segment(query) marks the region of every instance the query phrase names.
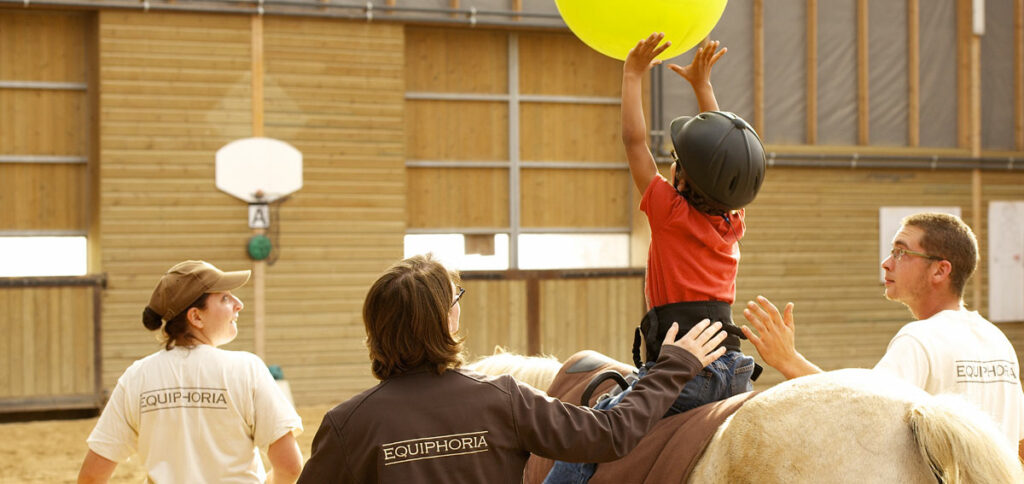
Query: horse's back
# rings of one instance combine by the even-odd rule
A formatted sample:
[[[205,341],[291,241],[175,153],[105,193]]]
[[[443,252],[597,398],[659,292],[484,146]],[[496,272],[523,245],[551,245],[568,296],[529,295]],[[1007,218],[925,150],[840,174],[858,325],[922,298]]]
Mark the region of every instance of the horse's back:
[[[936,483],[934,475],[919,449],[909,422],[910,409],[931,397],[926,393],[878,371],[849,369],[790,380],[767,390],[748,402],[720,427],[690,477],[690,483],[730,482],[795,483],[840,482],[861,483]]]
[[[663,419],[647,434],[629,454],[618,460],[598,465],[597,471],[589,482],[593,484],[632,482],[682,482],[693,467],[704,446],[712,437],[717,427],[755,393],[749,392],[698,407],[689,411]],[[566,402],[579,404],[585,389],[594,377],[608,371],[614,371],[625,376],[633,371],[633,367],[596,352],[587,350],[575,354],[564,363],[548,390],[549,394]],[[553,465],[553,461],[533,454],[528,461],[524,475],[524,483],[541,483]],[[587,404],[592,405],[597,397],[615,385],[611,380],[597,386]]]

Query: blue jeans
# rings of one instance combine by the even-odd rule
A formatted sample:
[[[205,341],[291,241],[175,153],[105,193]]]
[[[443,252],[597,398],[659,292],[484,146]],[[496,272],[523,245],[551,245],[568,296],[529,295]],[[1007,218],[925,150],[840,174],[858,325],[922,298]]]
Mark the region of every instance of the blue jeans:
[[[704,368],[685,385],[675,401],[665,415],[665,417],[684,412],[702,405],[727,398],[753,389],[751,378],[754,368],[754,359],[737,351],[730,351]],[[571,463],[557,460],[551,470],[544,480],[544,484],[586,484],[596,471],[597,463]],[[612,398],[608,398],[597,403],[594,409],[605,410],[615,407],[631,390],[635,382],[631,386]],[[639,371],[640,380],[647,372],[649,367],[645,365]]]

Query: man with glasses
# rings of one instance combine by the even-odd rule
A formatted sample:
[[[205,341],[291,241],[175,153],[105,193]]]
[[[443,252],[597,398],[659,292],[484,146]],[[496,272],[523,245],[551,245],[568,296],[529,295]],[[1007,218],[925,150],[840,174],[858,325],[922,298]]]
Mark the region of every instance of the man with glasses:
[[[917,320],[904,326],[890,342],[886,352],[875,368],[891,372],[932,394],[947,393],[961,394],[992,417],[1012,445],[1024,456],[1024,396],[1020,381],[1018,358],[1012,345],[1001,330],[974,311],[968,311],[963,305],[963,294],[966,283],[978,264],[978,247],[974,232],[956,216],[937,213],[922,213],[906,217],[893,240],[893,248],[882,264],[885,275],[885,298],[905,304]],[[795,350],[794,335],[793,303],[789,303],[781,313],[768,299],[759,296],[756,303],[750,301],[743,314],[758,332],[746,327],[741,328],[767,364],[777,369],[788,379],[823,371]]]

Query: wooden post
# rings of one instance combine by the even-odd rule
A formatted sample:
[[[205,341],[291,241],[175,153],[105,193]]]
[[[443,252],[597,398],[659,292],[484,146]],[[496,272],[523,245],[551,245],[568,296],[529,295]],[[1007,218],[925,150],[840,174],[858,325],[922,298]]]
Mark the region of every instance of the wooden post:
[[[526,286],[527,334],[527,353],[530,355],[539,355],[541,351],[541,341],[540,314],[541,310],[540,299],[540,279],[535,273],[526,279],[527,288]]]
[[[106,284],[106,279],[104,275],[103,280],[92,287],[92,298],[93,312],[92,316],[93,322],[92,347],[93,381],[93,394],[95,395],[97,407],[101,405],[103,398],[103,392],[102,369],[103,365],[102,342],[102,294]]]
[[[753,40],[754,44],[753,48],[754,92],[754,129],[764,137],[764,47],[763,4],[764,0],[754,0],[753,5]]]
[[[1015,0],[1014,29],[1014,61],[1015,109],[1015,143],[1017,151],[1024,151],[1024,0]]]
[[[971,8],[971,0],[958,0],[957,5],[957,104],[957,147],[965,149],[970,149],[969,133],[970,129],[969,114],[970,116],[969,99],[970,66]]]
[[[818,9],[817,0],[807,0],[806,7],[806,113],[806,144],[813,145],[817,143],[817,73],[818,51],[817,47],[818,29]]]
[[[915,147],[920,146],[920,41],[919,0],[907,0],[907,11],[908,51],[907,55],[908,83],[908,146]]]
[[[969,100],[969,145],[972,158],[978,159],[981,155],[981,65],[981,37],[973,29],[973,17],[977,14],[984,15],[984,12],[977,13],[973,10],[978,5],[974,2],[966,2],[968,8],[965,33],[969,41],[969,77]],[[972,172],[972,221],[976,231],[980,231],[982,226],[982,175],[979,168],[975,168]],[[976,278],[973,284],[973,306],[980,307],[982,295],[982,286],[980,278]]]
[[[982,174],[980,169],[974,169],[972,172],[972,223],[975,232],[980,232],[982,225]],[[972,304],[975,310],[980,309],[982,294],[982,286],[980,274],[973,278],[972,286]]]
[[[868,0],[857,0],[857,49],[858,59],[857,64],[858,98],[858,145],[868,145],[870,141],[870,104],[869,83],[869,45]]]
[[[251,25],[252,64],[251,62],[252,94],[251,100],[252,108],[252,131],[254,137],[263,137],[264,117],[263,92],[264,78],[263,17],[259,15],[253,15]],[[253,300],[253,313],[254,353],[261,358],[265,358],[265,276],[266,264],[264,260],[253,261],[252,278],[254,295]],[[265,234],[265,229],[253,229],[253,235],[261,235]]]
[[[981,41],[980,36],[972,34],[970,38],[970,112],[969,116],[970,122],[970,142],[971,156],[977,158],[981,156],[981,75],[980,71],[981,49]]]

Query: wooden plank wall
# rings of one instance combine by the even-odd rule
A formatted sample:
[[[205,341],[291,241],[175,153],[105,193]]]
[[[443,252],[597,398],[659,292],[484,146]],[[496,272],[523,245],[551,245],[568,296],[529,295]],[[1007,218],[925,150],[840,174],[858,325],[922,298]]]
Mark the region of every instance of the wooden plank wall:
[[[618,104],[588,104],[580,102],[548,103],[529,103],[524,103],[521,121],[521,156],[524,161],[541,161],[624,162],[620,131],[620,110]],[[621,62],[596,53],[569,33],[524,32],[518,35],[519,65],[519,91],[524,95],[574,96],[620,99]]]
[[[141,314],[159,277],[175,263],[190,259],[204,259],[227,271],[250,268],[243,247],[249,233],[245,204],[214,188],[214,152],[232,140],[251,136],[249,22],[247,17],[104,10],[99,13],[100,112],[100,244],[102,248],[102,267],[109,277],[103,305],[103,386],[113,388],[117,378],[133,361],[159,349],[156,336],[141,325]],[[243,311],[239,318],[240,334],[233,348],[252,349],[251,312]],[[244,301],[252,301],[252,284],[235,292]]]
[[[362,296],[375,275],[400,256],[405,215],[402,130],[402,30],[399,26],[296,18],[267,18],[263,26],[265,135],[290,142],[304,154],[304,186],[274,212],[280,258],[266,270],[267,363],[281,365],[299,404],[335,400],[371,385],[360,316]],[[103,11],[101,15],[103,182],[102,199],[104,266],[111,275],[104,315],[104,380],[108,387],[130,362],[158,348],[140,324],[139,315],[159,275],[180,259],[203,258],[228,271],[251,267],[244,248],[249,235],[246,204],[214,188],[214,152],[232,140],[251,136],[251,18],[237,16]],[[253,351],[251,283],[237,292],[251,307],[241,313],[239,338],[226,348]]]
[[[78,397],[81,403],[96,404],[94,369],[93,324],[93,287],[0,287],[0,329],[4,336],[0,341],[0,408],[7,406],[11,401],[32,402],[43,402],[53,399],[69,402],[68,398]]]
[[[612,278],[591,278],[550,280],[541,282],[541,353],[554,355],[562,360],[583,349],[592,349],[625,362],[632,362],[631,350],[633,338],[633,330],[644,314],[643,277],[616,277]]]
[[[508,67],[511,36],[516,35],[518,89],[511,96],[529,95],[619,98],[619,63],[595,52],[567,33],[493,31],[409,26],[407,30],[406,55],[406,90],[416,93],[509,96]],[[521,169],[521,227],[630,227],[632,202],[625,163],[618,169],[549,169],[542,166]],[[509,162],[509,100],[453,100],[409,99],[406,103],[407,158],[414,161],[475,162]],[[509,192],[508,167],[449,168],[445,167],[409,167],[409,227],[414,228],[477,228],[508,227],[509,217]],[[519,159],[524,162],[623,162],[617,104],[593,104],[576,101],[554,103],[519,101]],[[443,194],[450,197],[451,203],[431,203]]]
[[[538,353],[565,359],[581,349],[592,349],[626,361],[631,361],[630,347],[634,328],[643,314],[642,276],[581,275],[572,277],[563,277],[541,271],[538,275],[496,280],[470,272],[465,274],[462,285],[467,291],[462,303],[460,333],[465,339],[465,349],[469,360],[492,354],[496,345],[520,354],[529,354],[529,313],[531,304],[536,304],[539,346]],[[528,288],[532,277],[537,277],[536,301],[531,302]]]
[[[406,30],[405,53],[405,90],[411,92],[487,95],[508,94],[508,31],[430,28],[409,26]],[[407,159],[456,162],[477,161],[508,161],[509,143],[508,131],[509,115],[507,101],[410,99],[405,102],[405,146]],[[460,227],[504,227],[509,225],[509,169],[500,167],[454,168],[430,167],[409,167],[407,171],[408,182],[407,207],[409,228]]]
[[[507,350],[522,354],[527,354],[527,293],[526,282],[522,280],[485,280],[472,279],[464,280],[462,285],[467,291],[461,304],[460,327],[459,335],[463,337],[467,361],[492,354],[495,346],[501,346]]]
[[[341,400],[372,385],[361,314],[363,297],[372,282],[390,263],[401,259],[406,213],[403,137],[403,31],[400,25],[313,19],[269,17],[264,25],[266,136],[290,141],[304,154],[304,187],[281,206],[279,217],[281,257],[268,271],[267,296],[267,363],[282,365],[298,402],[317,403]]]
[[[525,102],[520,109],[520,156],[523,161],[541,162],[540,166],[522,171],[521,192],[521,224],[528,228],[551,227],[592,227],[629,229],[634,212],[631,183],[621,142],[620,109],[618,104]],[[619,99],[621,87],[621,63],[594,51],[570,34],[551,32],[519,33],[519,90],[524,95],[566,96]],[[542,167],[547,162],[582,162],[623,163],[619,169],[553,169]]]
[[[521,198],[511,200],[508,166],[460,168],[462,162],[509,162],[510,127],[509,98],[538,95],[571,98],[619,98],[621,67],[618,62],[598,54],[567,33],[496,31],[410,26],[406,30],[406,90],[412,93],[507,96],[493,100],[413,99],[406,100],[406,150],[408,160],[451,162],[453,167],[409,167],[408,220],[409,228],[508,228],[510,203],[518,203],[522,228],[629,228],[636,208],[619,134],[619,108],[616,103],[593,104],[570,98],[559,102],[518,101],[519,160],[542,165],[520,168]],[[551,279],[539,281],[540,351],[564,358],[584,347],[627,358],[630,350],[622,342],[632,337],[632,326],[643,313],[640,277]],[[491,354],[496,344],[521,353],[527,353],[527,282],[521,279],[485,280],[468,277],[462,311],[461,333],[465,338],[468,358]],[[582,166],[593,162],[622,164],[619,168],[595,169]],[[545,168],[544,163],[581,163],[581,168]],[[508,79],[510,52],[518,76],[511,87]]]
[[[81,12],[53,12],[0,9],[0,81],[18,81],[86,84],[87,80],[86,50],[89,14]],[[42,163],[0,163],[0,230],[42,231],[51,230],[86,232],[86,164]],[[17,89],[0,87],[0,155],[61,156],[88,156],[87,96],[84,90]]]
[[[89,66],[86,60],[92,16],[85,12],[59,12],[0,9],[0,81],[22,83],[58,83],[82,86],[71,89],[57,89],[0,87],[0,155],[15,157],[53,156],[89,158],[91,145],[87,91]],[[82,286],[64,287],[0,287],[0,329],[5,336],[0,344],[0,408],[11,411],[90,406],[97,406],[93,303],[94,288]],[[86,197],[89,183],[86,163],[0,162],[0,231],[29,232],[85,233],[88,227]]]

